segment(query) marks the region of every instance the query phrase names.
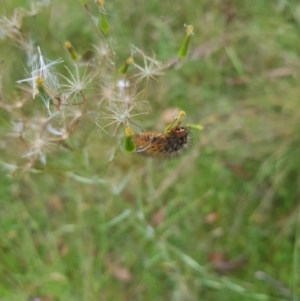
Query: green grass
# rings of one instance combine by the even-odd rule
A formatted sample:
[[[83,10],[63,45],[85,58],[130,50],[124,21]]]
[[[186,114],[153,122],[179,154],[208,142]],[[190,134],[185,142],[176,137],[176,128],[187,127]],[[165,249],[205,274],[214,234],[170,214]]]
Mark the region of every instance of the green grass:
[[[164,61],[176,56],[184,37],[184,23],[194,25],[194,31],[188,56],[183,63],[152,85],[148,92],[149,114],[141,118],[140,127],[162,129],[160,119],[166,109],[176,107],[186,111],[188,123],[200,123],[205,127],[202,132],[193,131],[193,145],[187,155],[178,160],[163,163],[123,152],[116,138],[107,135],[86,118],[69,143],[72,149],[60,148],[48,155],[46,166],[37,165],[22,176],[14,175],[2,164],[0,183],[0,301],[35,300],[39,298],[43,301],[149,300],[153,301],[236,300],[296,300],[300,298],[299,230],[300,111],[299,94],[300,46],[299,42],[300,6],[296,1],[203,1],[107,1],[106,5],[116,52],[116,62],[119,67],[130,54],[129,44],[133,44],[147,53],[155,52],[157,59]],[[55,1],[41,13],[24,21],[24,32],[28,32],[46,56],[52,59],[62,57],[67,65],[71,64],[63,45],[65,40],[70,40],[80,54],[100,41],[80,1]],[[8,40],[0,41],[0,71],[5,99],[17,92],[15,81],[26,77],[23,66],[26,60],[24,53]],[[22,145],[5,138],[15,115],[0,108],[1,162],[8,164],[19,164]],[[217,271],[211,258],[222,255],[225,263],[244,255],[248,262],[228,272]],[[29,1],[6,0],[1,13],[10,16],[16,6],[29,6]],[[24,109],[24,117],[44,108],[30,101]],[[287,294],[270,280],[256,277],[258,270],[263,272],[286,287]],[[88,1],[92,14],[98,15],[96,6]],[[210,213],[215,217],[211,222],[206,221]],[[114,152],[114,160],[108,160]]]

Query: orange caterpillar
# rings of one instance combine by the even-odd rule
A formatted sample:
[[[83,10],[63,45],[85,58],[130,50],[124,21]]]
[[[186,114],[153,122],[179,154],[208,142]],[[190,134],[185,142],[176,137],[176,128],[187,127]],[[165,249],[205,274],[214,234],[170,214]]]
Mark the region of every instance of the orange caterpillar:
[[[147,131],[142,133],[138,135],[133,135],[132,139],[136,146],[136,152],[142,155],[149,157],[161,159],[170,159],[175,158],[179,156],[185,152],[188,146],[189,142],[189,132],[187,128],[181,126],[177,126],[177,127],[169,129],[167,133],[161,133],[153,131]]]

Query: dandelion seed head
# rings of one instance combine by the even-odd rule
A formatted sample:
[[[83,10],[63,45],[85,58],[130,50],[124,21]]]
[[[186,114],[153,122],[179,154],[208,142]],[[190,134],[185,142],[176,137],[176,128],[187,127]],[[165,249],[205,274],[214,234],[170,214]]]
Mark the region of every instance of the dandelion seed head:
[[[105,81],[105,83],[100,86],[99,93],[99,99],[98,106],[100,107],[101,104],[105,101],[109,102],[108,103],[108,106],[113,100],[114,102],[116,92],[115,91],[115,86],[111,79],[109,79]]]
[[[109,123],[103,126],[97,125],[103,129],[107,127],[114,125],[115,127],[115,131],[114,129],[113,135],[115,135],[118,128],[122,125],[126,128],[134,117],[141,115],[147,114],[146,112],[136,113],[132,112],[135,107],[134,105],[130,105],[122,103],[114,102],[113,102],[110,107],[107,107],[107,113],[104,114],[101,119],[104,119],[109,120]]]
[[[75,69],[75,74],[72,73],[68,67],[66,67],[67,70],[70,76],[70,78],[65,77],[67,76],[62,75],[60,76],[64,78],[65,79],[67,83],[60,86],[64,89],[64,92],[67,96],[67,98],[71,97],[72,102],[77,95],[82,93],[82,91],[88,89],[88,86],[92,83],[93,79],[98,75],[94,75],[93,76],[92,71],[88,73],[85,72],[82,77],[80,75],[78,66],[76,64],[74,65]]]
[[[110,59],[112,57],[112,53],[111,50],[106,42],[102,41],[100,42],[102,43],[98,45],[100,46],[94,46],[95,51],[97,56],[100,61],[103,60]]]
[[[51,70],[53,66],[62,62],[64,62],[60,59],[52,61],[46,59],[42,56],[39,46],[38,49],[38,56],[37,60],[32,65],[32,70],[30,74],[30,77],[16,82],[20,84],[28,81],[32,89],[32,94],[33,100],[38,93],[38,85],[43,83],[50,98],[55,98],[59,93],[59,85],[57,77]]]
[[[35,159],[37,158],[43,163],[47,162],[46,161],[46,157],[45,152],[53,150],[56,146],[58,144],[54,142],[49,139],[47,134],[42,135],[41,137],[40,133],[35,133],[35,135],[29,142],[29,150],[22,156],[25,158],[31,158]]]
[[[154,53],[152,57],[145,55],[142,51],[137,48],[133,46],[135,48],[133,48],[136,54],[138,54],[142,57],[143,61],[143,66],[141,66],[134,61],[133,64],[138,70],[138,72],[133,76],[137,78],[137,83],[143,81],[145,78],[148,82],[151,79],[156,80],[158,76],[159,77],[162,76],[165,72],[164,67],[161,62],[155,59],[155,55]]]

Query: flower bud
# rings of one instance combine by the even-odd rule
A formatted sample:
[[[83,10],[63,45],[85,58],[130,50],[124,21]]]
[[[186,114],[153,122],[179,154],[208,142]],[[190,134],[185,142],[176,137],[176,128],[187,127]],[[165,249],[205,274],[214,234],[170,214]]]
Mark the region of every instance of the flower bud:
[[[104,13],[102,13],[100,19],[99,26],[102,33],[107,36],[110,30],[110,25],[106,16]]]
[[[70,54],[73,61],[77,62],[79,58],[79,56],[72,44],[68,41],[67,40],[64,44],[64,45]]]
[[[193,27],[192,25],[188,25],[186,31],[186,35],[183,43],[178,53],[179,58],[182,59],[186,56],[188,49],[191,35],[193,34]]]
[[[125,134],[124,147],[125,151],[130,152],[130,153],[135,151],[136,150],[136,146],[133,140],[134,131],[130,128],[129,127],[125,129]]]
[[[165,132],[166,136],[169,136],[172,130],[178,128],[180,125],[182,121],[186,116],[186,115],[185,111],[180,111],[177,117],[174,118],[174,121],[165,128]]]
[[[132,63],[133,65],[134,61],[132,57],[129,57],[125,62],[119,69],[119,73],[122,74],[126,74],[128,70],[128,68]]]
[[[199,131],[203,130],[203,126],[199,124],[187,124],[186,127],[189,128],[194,129]]]

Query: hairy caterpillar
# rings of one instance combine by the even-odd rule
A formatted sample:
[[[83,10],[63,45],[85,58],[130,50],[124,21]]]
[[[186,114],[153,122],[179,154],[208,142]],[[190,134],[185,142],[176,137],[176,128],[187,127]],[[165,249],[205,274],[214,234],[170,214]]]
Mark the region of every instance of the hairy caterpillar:
[[[178,157],[186,151],[189,144],[190,137],[189,136],[189,132],[187,128],[182,126],[179,126],[174,128],[170,129],[168,133],[161,133],[153,131],[147,131],[140,134],[135,134],[132,138],[136,146],[136,152],[142,155],[149,157],[161,159],[170,159]]]

